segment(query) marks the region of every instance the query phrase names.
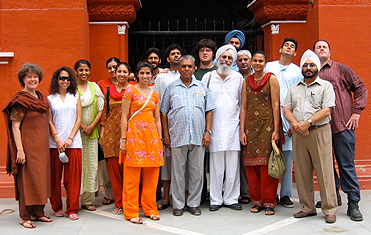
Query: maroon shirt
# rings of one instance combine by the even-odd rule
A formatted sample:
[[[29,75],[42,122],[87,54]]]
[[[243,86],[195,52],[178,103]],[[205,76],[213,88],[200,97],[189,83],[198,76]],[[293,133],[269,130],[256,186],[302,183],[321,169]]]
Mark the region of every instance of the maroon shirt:
[[[328,60],[326,64],[322,67],[319,73],[319,77],[330,82],[333,86],[335,93],[335,100],[336,106],[333,110],[331,114],[332,121],[330,121],[332,132],[334,134],[343,131],[347,129],[346,124],[353,113],[358,114],[365,108],[367,101],[368,92],[365,85],[362,81],[360,77],[356,75],[352,69],[345,65],[331,60]],[[352,94],[353,92],[354,100]]]

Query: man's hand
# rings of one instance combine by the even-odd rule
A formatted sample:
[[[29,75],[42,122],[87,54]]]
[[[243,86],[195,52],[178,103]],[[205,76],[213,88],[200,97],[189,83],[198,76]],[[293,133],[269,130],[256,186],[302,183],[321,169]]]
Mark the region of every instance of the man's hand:
[[[171,143],[170,136],[168,135],[164,135],[163,141],[163,145],[164,144],[166,148],[171,149],[170,144]]]
[[[358,126],[360,116],[359,114],[355,114],[353,113],[347,123],[346,126],[349,129],[353,129],[353,130],[359,127]]]
[[[207,147],[209,146],[211,137],[210,135],[212,135],[208,132],[205,132],[204,137],[203,135],[202,146],[206,148]]]
[[[303,122],[300,122],[294,125],[293,127],[298,133],[306,136],[309,135],[309,131],[308,129],[310,126],[309,122],[305,121],[301,121]]]

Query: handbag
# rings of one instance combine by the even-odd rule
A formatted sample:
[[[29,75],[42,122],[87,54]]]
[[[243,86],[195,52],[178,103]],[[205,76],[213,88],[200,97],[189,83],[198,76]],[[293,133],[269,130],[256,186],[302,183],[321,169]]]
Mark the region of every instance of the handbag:
[[[281,179],[284,175],[286,171],[286,166],[283,154],[282,153],[279,149],[274,141],[272,141],[272,147],[273,149],[270,156],[268,163],[268,173],[271,177],[279,179]]]

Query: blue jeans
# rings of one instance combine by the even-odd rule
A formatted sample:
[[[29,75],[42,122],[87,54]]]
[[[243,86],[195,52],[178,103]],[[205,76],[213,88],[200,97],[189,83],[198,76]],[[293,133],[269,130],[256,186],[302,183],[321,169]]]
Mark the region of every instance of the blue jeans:
[[[339,171],[340,179],[336,171],[334,171],[335,175],[335,181],[337,190],[341,187],[343,191],[348,194],[350,199],[357,202],[360,201],[360,191],[359,184],[355,168],[354,160],[355,156],[355,135],[354,130],[346,130],[332,135],[332,142],[335,156]]]
[[[283,151],[284,159],[285,157],[286,168],[286,172],[284,176],[282,177],[281,182],[281,187],[280,194],[281,198],[284,196],[292,197],[292,177],[293,159],[293,153],[290,149],[290,151]]]

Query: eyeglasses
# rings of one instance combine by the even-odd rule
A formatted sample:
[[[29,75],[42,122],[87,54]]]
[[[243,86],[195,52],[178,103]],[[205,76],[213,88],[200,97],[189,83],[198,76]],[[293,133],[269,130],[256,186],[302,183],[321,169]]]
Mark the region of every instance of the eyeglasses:
[[[70,81],[70,77],[65,76],[61,76],[57,78],[61,81],[65,81],[64,80]]]
[[[229,60],[233,60],[233,57],[231,56],[223,55],[219,58],[225,59],[224,60],[228,59]]]
[[[238,59],[238,62],[246,61],[250,60],[247,58],[240,58],[242,59]]]

